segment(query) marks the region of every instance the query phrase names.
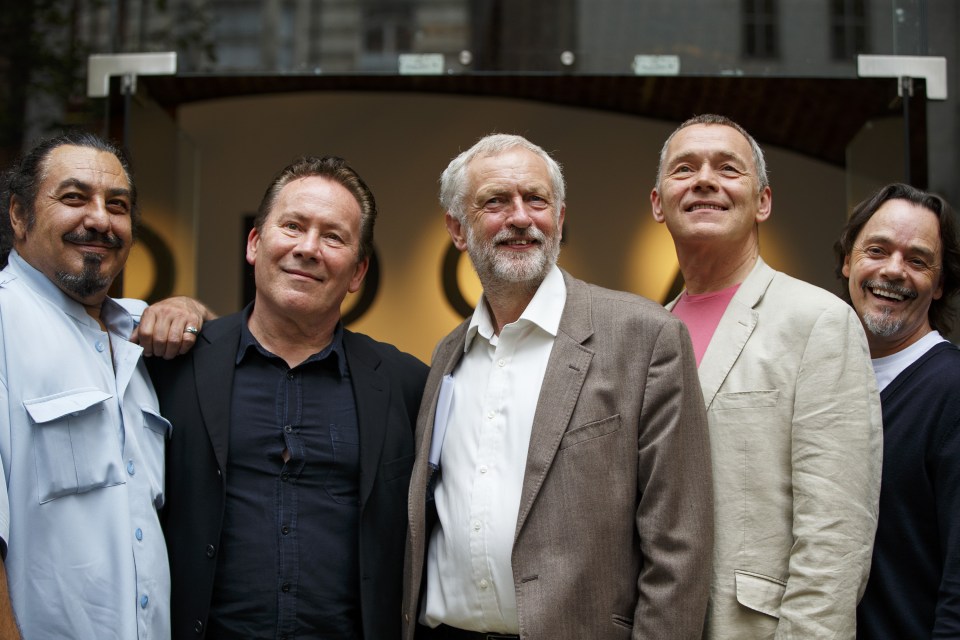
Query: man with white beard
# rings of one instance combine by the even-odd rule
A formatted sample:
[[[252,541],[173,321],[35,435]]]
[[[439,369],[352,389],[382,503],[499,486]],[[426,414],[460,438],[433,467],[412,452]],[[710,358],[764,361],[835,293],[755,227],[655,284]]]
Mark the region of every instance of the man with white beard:
[[[565,211],[562,169],[542,148],[517,135],[490,135],[454,159],[441,176],[441,198],[449,234],[458,250],[467,251],[484,289],[474,314],[438,344],[416,427],[417,454],[409,492],[409,526],[404,582],[404,638],[448,640],[502,638],[577,640],[585,638],[700,638],[707,603],[713,535],[711,478],[704,408],[690,340],[682,323],[653,302],[631,294],[607,290],[577,280],[556,266]]]

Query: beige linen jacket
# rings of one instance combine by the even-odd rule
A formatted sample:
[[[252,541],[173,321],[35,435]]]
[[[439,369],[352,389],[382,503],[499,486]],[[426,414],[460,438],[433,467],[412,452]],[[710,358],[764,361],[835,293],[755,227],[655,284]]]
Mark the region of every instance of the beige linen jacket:
[[[567,298],[536,409],[511,560],[521,636],[527,640],[692,639],[701,637],[708,593],[713,533],[708,437],[695,361],[685,326],[660,306],[642,298],[589,285],[564,274]],[[409,524],[405,566],[403,638],[414,638],[426,546],[429,541],[425,495],[428,473],[427,462],[441,377],[455,368],[463,354],[467,320],[440,342],[436,350],[417,425],[417,458],[413,468],[409,498]]]
[[[819,640],[855,637],[855,609],[867,581],[877,519],[882,453],[882,430],[880,404],[864,331],[852,308],[830,293],[775,271],[760,260],[739,288],[721,320],[698,369],[708,414],[714,475],[716,544],[711,592],[705,637],[715,640],[765,638]]]

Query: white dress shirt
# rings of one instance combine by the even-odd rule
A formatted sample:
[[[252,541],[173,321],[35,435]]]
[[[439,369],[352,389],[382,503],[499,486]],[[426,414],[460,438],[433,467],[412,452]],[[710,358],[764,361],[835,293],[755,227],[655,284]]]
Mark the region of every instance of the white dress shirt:
[[[566,289],[560,269],[554,266],[517,322],[506,325],[498,336],[485,301],[481,299],[474,313],[466,335],[463,358],[454,373],[452,402],[440,459],[441,476],[434,495],[439,521],[432,533],[427,554],[427,589],[421,621],[432,628],[442,623],[462,629],[517,634],[519,628],[511,558],[530,437],[540,390],[566,299]]]

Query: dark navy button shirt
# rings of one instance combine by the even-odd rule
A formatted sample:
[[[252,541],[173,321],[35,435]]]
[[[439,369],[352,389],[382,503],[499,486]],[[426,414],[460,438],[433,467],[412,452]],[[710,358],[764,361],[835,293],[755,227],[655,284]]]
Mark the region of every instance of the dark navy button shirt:
[[[293,368],[261,346],[244,323],[235,368],[226,479],[226,503],[207,638],[302,638],[347,640],[361,638],[358,547],[359,487],[359,435],[355,402],[343,347],[343,327],[338,324],[331,345]]]

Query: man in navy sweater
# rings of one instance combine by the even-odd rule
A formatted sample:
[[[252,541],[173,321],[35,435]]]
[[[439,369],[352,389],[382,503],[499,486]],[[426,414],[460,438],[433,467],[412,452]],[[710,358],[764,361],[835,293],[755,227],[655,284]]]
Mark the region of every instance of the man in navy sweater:
[[[960,287],[960,248],[954,215],[947,201],[904,184],[890,184],[856,206],[836,246],[838,276],[844,281],[844,296],[853,305],[865,328],[881,395],[884,435],[884,453],[879,518],[870,579],[857,613],[857,637],[861,639],[960,638],[960,358],[960,350],[941,335],[951,329],[950,299]]]

